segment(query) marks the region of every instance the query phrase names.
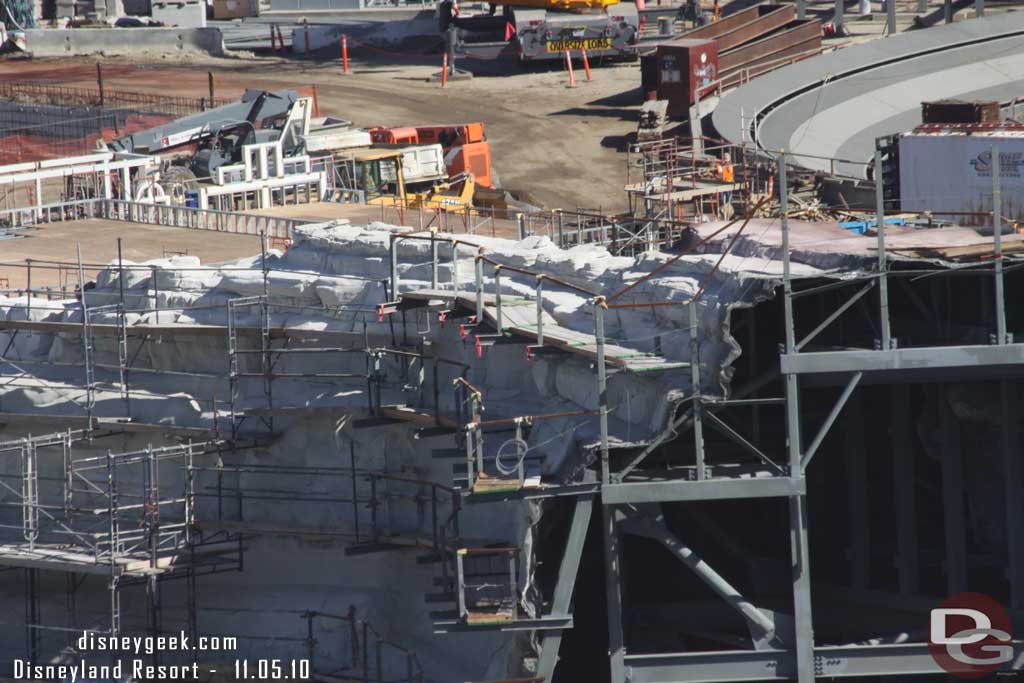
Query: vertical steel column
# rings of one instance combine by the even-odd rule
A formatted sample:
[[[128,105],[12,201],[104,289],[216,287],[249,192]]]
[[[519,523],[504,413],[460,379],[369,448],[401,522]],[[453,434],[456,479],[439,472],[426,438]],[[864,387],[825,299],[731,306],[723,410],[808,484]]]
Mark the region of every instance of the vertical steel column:
[[[25,584],[25,612],[26,646],[28,661],[32,663],[36,663],[38,656],[40,617],[39,579],[39,570],[35,568],[26,568],[24,572]]]
[[[797,14],[797,18],[801,20],[806,19],[806,0],[797,0],[796,4]]]
[[[593,508],[594,498],[581,496],[575,502],[572,522],[559,568],[558,576],[552,599],[551,615],[567,615],[571,607],[573,593],[580,564],[582,552]],[[562,630],[553,630],[544,632],[537,671],[538,675],[546,681],[552,681],[554,669],[558,659],[558,652],[562,637]]]
[[[494,266],[495,298],[497,334],[501,335],[503,331],[502,298],[501,291],[501,264]]]
[[[696,474],[698,480],[706,479],[702,405],[702,394],[700,372],[699,339],[698,319],[696,311],[696,301],[691,300],[688,305],[690,335],[690,352],[691,386],[693,398],[693,424]]]
[[[992,183],[993,193],[993,229],[994,251],[994,281],[996,328],[996,339],[995,343],[1001,345],[1009,342],[1007,336],[1004,286],[1003,257],[1001,239],[1002,226],[1001,205],[1001,169],[998,145],[992,145],[991,150]]]
[[[483,267],[482,256],[478,254],[475,259],[476,315],[476,325],[482,324],[484,317],[484,296],[483,273]]]
[[[835,7],[833,20],[833,24],[835,28],[836,35],[841,36],[844,34],[844,23],[845,0],[835,0]]]
[[[1024,478],[1020,455],[1019,424],[1020,406],[1017,393],[1016,385],[1008,380],[1001,380],[1000,385],[1001,415],[1001,448],[1004,467],[1004,492],[1007,520],[1007,542],[1009,560],[1007,570],[1010,587],[1010,608],[1019,609],[1024,605],[1024,499],[1020,493]]]
[[[544,275],[539,273],[536,277],[537,282],[536,287],[536,312],[537,342],[538,345],[543,345],[544,341],[543,332],[543,315],[544,311],[543,304],[543,289]]]
[[[452,276],[451,276],[453,292],[458,293],[459,289],[458,249],[458,243],[454,238],[450,241],[452,264]]]
[[[398,288],[399,284],[398,265],[398,244],[399,238],[392,234],[389,252],[390,260],[390,271],[391,297],[394,301],[398,301],[398,296],[399,292]]]
[[[866,454],[864,439],[865,428],[862,402],[859,392],[855,392],[850,398],[845,409],[844,430],[845,436],[844,441],[847,489],[848,523],[850,579],[852,587],[861,589],[869,587],[870,582],[871,550],[869,525],[866,464],[865,458]]]
[[[437,289],[438,285],[438,250],[436,236],[436,231],[432,230],[430,234],[431,274],[431,289]]]
[[[811,595],[806,500],[804,495],[790,496],[790,538],[795,627],[795,653],[798,683],[812,683],[815,679],[813,622],[811,608]],[[780,182],[780,216],[782,233],[785,348],[787,355],[796,353],[793,313],[791,268],[789,246],[788,203],[788,177],[785,151],[779,154],[778,171]],[[795,479],[803,477],[798,377],[794,374],[785,374],[785,387],[788,449],[790,476]]]
[[[944,23],[948,24],[953,22],[952,0],[943,0]]]
[[[896,27],[896,11],[895,0],[884,0],[886,4],[887,14],[887,20],[886,35],[889,36],[893,35],[897,32]]]
[[[86,286],[80,246],[80,242],[76,244],[78,267],[79,289],[82,311],[83,361],[85,376],[87,424],[86,429],[90,432],[93,428],[93,416],[95,403],[91,333],[86,293]]]
[[[604,296],[599,296],[593,300],[595,323],[595,331],[597,363],[600,441],[602,484],[610,484],[610,473],[608,433],[607,375],[605,361],[605,323],[604,316],[607,305]]]
[[[617,522],[617,512],[614,506],[602,505],[606,593],[608,620],[608,651],[610,662],[611,683],[625,683],[625,662],[624,658],[626,653],[622,620],[622,589],[621,585],[622,571],[621,538]]]
[[[911,394],[906,384],[894,385],[891,393],[892,403],[891,413],[892,419],[891,435],[897,530],[897,555],[896,560],[900,593],[907,595],[917,594],[919,587],[919,559],[916,517],[916,484],[913,459],[913,435]]]
[[[948,595],[953,595],[967,590],[968,580],[968,567],[966,553],[966,539],[963,476],[963,459],[961,447],[961,435],[959,421],[946,402],[946,387],[940,384],[936,393],[939,397],[938,406],[938,417],[942,427],[941,454],[942,460],[943,512],[945,539],[945,565]]]
[[[889,350],[893,347],[890,324],[887,269],[887,259],[885,249],[884,194],[884,184],[882,174],[882,155],[876,139],[876,146],[874,158],[874,177],[876,189],[876,224],[878,259],[881,343],[882,350]],[[894,0],[889,0],[891,5]]]
[[[975,14],[976,18],[980,18],[984,17],[985,13],[984,4],[984,0],[975,0]]]

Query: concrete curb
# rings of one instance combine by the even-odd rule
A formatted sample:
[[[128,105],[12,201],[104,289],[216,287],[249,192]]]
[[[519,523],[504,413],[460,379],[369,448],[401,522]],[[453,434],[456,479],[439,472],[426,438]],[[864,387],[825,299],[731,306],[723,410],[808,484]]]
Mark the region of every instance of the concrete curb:
[[[128,55],[150,53],[202,53],[223,57],[225,51],[222,32],[217,28],[110,28],[106,29],[31,29],[26,32],[26,51],[36,57],[62,57],[87,55],[101,53],[108,55]]]

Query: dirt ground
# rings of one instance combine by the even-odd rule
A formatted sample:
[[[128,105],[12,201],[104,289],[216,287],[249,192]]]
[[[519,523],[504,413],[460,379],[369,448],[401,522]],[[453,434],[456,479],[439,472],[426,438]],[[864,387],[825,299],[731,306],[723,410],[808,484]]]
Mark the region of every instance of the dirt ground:
[[[493,165],[503,187],[524,193],[524,198],[548,208],[620,210],[625,207],[626,139],[635,130],[639,103],[639,65],[634,62],[593,65],[593,82],[587,82],[581,64],[576,65],[577,87],[569,89],[567,72],[557,68],[522,72],[511,66],[500,75],[481,75],[469,80],[450,81],[445,89],[427,79],[440,68],[421,59],[374,54],[372,63],[363,59],[358,48],[351,49],[352,73],[343,76],[339,60],[303,61],[266,56],[241,56],[234,58],[196,58],[184,64],[161,60],[145,64],[121,58],[102,58],[105,88],[200,97],[208,94],[207,71],[214,73],[217,97],[236,96],[246,88],[279,89],[316,84],[321,111],[351,120],[358,126],[432,124],[483,121],[492,146]],[[0,60],[0,80],[41,82],[86,87],[96,87],[95,60],[90,59]]]

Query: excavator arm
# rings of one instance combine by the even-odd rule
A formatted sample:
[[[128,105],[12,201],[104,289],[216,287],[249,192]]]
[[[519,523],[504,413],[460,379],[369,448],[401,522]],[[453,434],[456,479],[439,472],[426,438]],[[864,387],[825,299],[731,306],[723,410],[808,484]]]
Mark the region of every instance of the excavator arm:
[[[286,114],[299,98],[298,92],[289,90],[273,93],[249,89],[238,102],[174,120],[172,122],[113,140],[107,146],[113,151],[144,154],[158,154],[177,147],[202,141],[241,127],[255,128],[257,123]]]

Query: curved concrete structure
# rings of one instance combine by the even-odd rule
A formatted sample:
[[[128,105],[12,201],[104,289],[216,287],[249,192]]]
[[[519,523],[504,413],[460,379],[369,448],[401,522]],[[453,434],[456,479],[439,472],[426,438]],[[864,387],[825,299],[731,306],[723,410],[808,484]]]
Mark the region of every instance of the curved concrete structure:
[[[831,162],[817,157],[837,158],[836,174],[865,178],[866,163],[872,157],[875,137],[909,130],[920,123],[920,102],[945,98],[1010,100],[1024,91],[1024,12],[1015,12],[902,34],[843,49],[789,66],[761,77],[722,97],[713,115],[714,125],[723,138],[736,143],[753,138],[763,150],[785,149],[794,153],[800,166],[817,170],[828,170]],[[752,119],[757,111],[756,129]]]

